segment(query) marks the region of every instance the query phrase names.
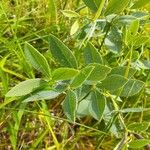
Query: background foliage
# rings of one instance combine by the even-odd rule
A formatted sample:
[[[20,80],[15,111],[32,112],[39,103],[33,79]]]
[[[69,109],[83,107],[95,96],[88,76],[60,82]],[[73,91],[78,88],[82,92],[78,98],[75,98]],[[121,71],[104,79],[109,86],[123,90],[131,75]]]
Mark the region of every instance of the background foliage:
[[[0,75],[0,149],[56,149],[112,149],[116,150],[125,149],[150,149],[149,140],[150,136],[149,132],[150,98],[150,22],[150,4],[149,0],[69,0],[31,0],[27,1],[21,0],[2,0],[0,4]]]

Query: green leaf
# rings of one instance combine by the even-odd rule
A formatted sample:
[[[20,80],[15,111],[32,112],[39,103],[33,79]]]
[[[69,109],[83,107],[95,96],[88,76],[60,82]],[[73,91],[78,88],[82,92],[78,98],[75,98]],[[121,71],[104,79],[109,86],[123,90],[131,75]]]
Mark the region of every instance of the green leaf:
[[[69,82],[67,81],[59,81],[54,87],[54,88],[56,91],[61,93],[66,91],[69,86]]]
[[[114,75],[111,75],[105,78],[106,79],[102,81],[101,87],[105,89],[110,91],[114,91],[119,89],[123,87],[127,82],[128,80],[124,77],[120,75],[112,74]]]
[[[134,20],[131,24],[129,30],[131,35],[136,36],[138,32],[139,26],[139,20]]]
[[[55,98],[59,96],[61,94],[58,92],[50,90],[45,90],[47,91],[40,91],[32,95],[24,100],[23,102],[28,102],[40,100],[50,100]]]
[[[77,94],[78,101],[80,101],[84,99],[88,94],[89,93],[90,93],[92,86],[90,85],[85,84],[80,87],[76,89],[75,90],[76,96]]]
[[[94,81],[101,81],[105,79],[108,73],[109,74],[111,70],[112,69],[108,67],[100,64],[98,64],[94,63],[96,64],[90,64],[95,67],[94,68],[87,80]]]
[[[64,16],[71,18],[77,18],[81,16],[76,12],[71,10],[70,10],[63,10],[62,12]]]
[[[146,36],[138,35],[140,36],[136,36],[136,38],[134,40],[134,45],[138,47],[139,47],[144,44],[150,39],[148,38],[150,37]]]
[[[91,92],[91,100],[89,106],[89,112],[91,116],[98,120],[101,120],[102,117],[105,109],[105,102],[106,104],[105,100],[106,101],[104,96],[98,91],[95,91]]]
[[[131,23],[132,22],[137,19],[135,16],[129,15],[123,15],[119,17],[118,20],[119,25],[123,25],[121,26],[126,25],[130,25]]]
[[[70,34],[71,36],[77,32],[79,28],[79,22],[80,21],[76,20],[71,27]]]
[[[62,105],[64,112],[67,117],[71,122],[75,122],[76,113],[77,107],[77,98],[76,94],[72,91],[68,91],[64,101],[63,100],[63,105]]]
[[[126,66],[118,66],[120,67],[116,67],[111,70],[110,74],[117,74],[123,76],[125,76],[127,68]],[[128,78],[130,78],[135,74],[137,70],[133,68],[131,68],[129,69]]]
[[[70,49],[63,43],[57,38],[53,35],[50,35],[49,40],[50,49],[53,56],[61,65],[66,67],[77,68],[77,62],[75,57]]]
[[[84,68],[80,71],[80,72],[73,80],[70,86],[73,88],[76,88],[80,86],[84,83],[91,73],[93,71],[94,67],[92,66],[88,66]]]
[[[131,0],[110,0],[108,3],[108,4],[105,11],[105,15],[107,15],[119,13],[123,11],[127,6],[130,1]]]
[[[144,82],[138,80],[132,79],[130,79],[125,85],[121,94],[119,95],[122,97],[129,97],[134,95],[140,92],[142,89],[144,85]]]
[[[26,42],[25,45],[24,50],[25,48],[24,52],[27,59],[30,64],[36,69],[41,72],[46,76],[49,78],[51,77],[51,74],[49,66],[47,61],[43,55],[36,50],[33,46]]]
[[[145,131],[149,128],[150,124],[149,122],[141,122],[143,123],[137,122],[133,122],[135,123],[132,123],[128,125],[128,129],[132,131],[139,131],[140,132]]]
[[[148,4],[149,2],[150,4],[150,1],[148,0],[137,0],[131,8],[131,9],[135,9],[140,8]]]
[[[79,72],[78,70],[71,68],[59,68],[55,70],[54,71],[52,74],[52,79],[55,80],[67,80],[71,79],[76,76]]]
[[[44,86],[48,84],[47,82],[41,79],[29,79],[27,80],[22,82],[17,85],[10,90],[6,95],[6,97],[10,97],[23,96],[28,94],[32,92],[38,88],[42,86]]]
[[[122,49],[122,36],[120,32],[117,27],[112,27],[112,28],[109,34],[108,35],[105,40],[105,44],[110,50],[111,51],[114,53],[119,53]]]
[[[150,139],[137,139],[139,140],[134,140],[129,143],[129,148],[138,149],[143,147],[150,143]]]
[[[84,99],[78,104],[77,113],[77,117],[81,117],[88,116],[90,115],[89,110],[88,108],[90,103],[91,97],[90,95]]]
[[[94,12],[96,12],[98,9],[98,5],[97,7],[98,2],[97,5],[94,0],[83,0],[83,1],[88,8],[89,8]]]
[[[101,56],[97,49],[96,49],[89,41],[84,49],[84,59],[86,64],[94,63],[98,63],[102,64],[103,61]]]
[[[57,21],[57,13],[56,4],[54,0],[48,0],[48,13],[49,11],[48,16],[50,17],[50,21],[53,23],[56,23]]]

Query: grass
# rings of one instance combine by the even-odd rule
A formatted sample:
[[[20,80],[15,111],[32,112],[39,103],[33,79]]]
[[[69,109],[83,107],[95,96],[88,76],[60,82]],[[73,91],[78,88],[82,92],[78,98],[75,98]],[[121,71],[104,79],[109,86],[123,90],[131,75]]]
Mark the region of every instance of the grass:
[[[136,139],[133,133],[133,131],[128,128],[129,125],[137,122],[146,124],[144,129],[137,129],[137,134],[146,139],[150,139],[149,117],[150,111],[128,111],[125,113],[120,113],[117,111],[127,108],[135,108],[140,107],[145,108],[149,108],[150,104],[149,99],[150,101],[150,69],[149,65],[150,57],[149,22],[149,4],[138,9],[132,10],[128,8],[123,11],[117,16],[138,12],[148,13],[145,17],[142,25],[135,31],[137,26],[136,22],[130,26],[130,30],[138,33],[132,37],[141,36],[148,43],[135,46],[134,48],[130,40],[129,29],[118,24],[118,27],[125,33],[123,39],[124,44],[122,53],[115,54],[115,52],[111,53],[105,42],[105,39],[115,23],[112,19],[103,31],[102,36],[98,37],[96,22],[98,18],[103,19],[100,16],[106,3],[102,2],[96,14],[86,7],[82,0],[55,0],[30,0],[26,1],[22,0],[1,0],[0,7],[0,149],[4,150],[11,149],[16,150],[27,149],[32,150],[36,149],[57,150],[77,149],[82,150],[90,150],[101,149],[107,150],[114,149],[119,142],[121,149],[126,149],[129,142]],[[125,77],[128,77],[130,71],[129,69],[132,65],[139,69],[134,77],[145,83],[145,87],[141,90],[139,94],[132,97],[123,98],[122,102],[118,101],[120,95],[123,89],[120,90],[115,98],[111,97],[108,92],[103,92],[107,98],[108,108],[112,114],[107,119],[107,125],[103,120],[99,122],[91,117],[87,116],[78,119],[72,124],[65,116],[61,106],[66,95],[62,95],[52,101],[50,100],[34,101],[30,103],[22,103],[23,98],[8,98],[4,96],[12,87],[24,80],[34,78],[40,78],[44,76],[41,73],[36,71],[27,61],[24,54],[24,43],[28,42],[38,49],[45,57],[50,65],[52,70],[55,70],[60,65],[54,59],[49,51],[48,39],[50,34],[54,34],[70,48],[80,64],[79,68],[83,68],[82,49],[88,41],[92,41],[93,45],[97,48],[104,59],[111,67],[122,66],[126,65],[128,68],[125,73]],[[68,18],[63,14],[63,10],[74,10],[80,14],[79,18],[72,17]],[[74,35],[70,36],[70,31],[72,26],[78,18],[79,24],[79,29]],[[123,132],[123,128],[125,128],[129,134],[127,135]],[[141,64],[142,60],[146,60],[145,66]],[[99,28],[102,28],[103,22],[100,22]],[[84,36],[84,27],[88,33]],[[134,63],[134,59],[140,62],[138,63]],[[116,112],[112,111],[112,106]],[[123,142],[124,148],[120,143]],[[119,124],[119,126],[114,126]]]

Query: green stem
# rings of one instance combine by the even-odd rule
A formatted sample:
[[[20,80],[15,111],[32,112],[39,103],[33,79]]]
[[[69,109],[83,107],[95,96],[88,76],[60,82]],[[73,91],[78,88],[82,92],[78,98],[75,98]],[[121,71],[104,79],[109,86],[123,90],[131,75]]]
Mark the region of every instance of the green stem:
[[[101,50],[102,47],[109,32],[111,28],[111,23],[107,23],[109,24],[105,26],[107,26],[106,32],[103,39],[102,40],[99,50]]]
[[[96,150],[100,150],[99,149],[103,141],[108,134],[108,133],[110,130],[110,129],[115,121],[116,121],[118,114],[117,112],[112,118],[112,120],[111,118],[107,125],[104,131],[105,132],[107,133],[105,134],[104,134],[99,138],[97,142],[98,144],[96,146]]]
[[[130,67],[132,61],[133,49],[133,43],[130,50],[130,56],[128,62],[127,68],[125,73],[125,77],[128,78]]]
[[[124,122],[124,120],[121,114],[119,113],[118,115],[121,122],[123,126],[125,131],[127,132],[128,130]],[[115,100],[112,99],[113,104],[115,109],[115,111],[119,112],[119,108],[115,101]]]
[[[94,18],[94,21],[96,21],[99,17],[101,14],[103,7],[105,3],[105,0],[102,0],[98,9]]]

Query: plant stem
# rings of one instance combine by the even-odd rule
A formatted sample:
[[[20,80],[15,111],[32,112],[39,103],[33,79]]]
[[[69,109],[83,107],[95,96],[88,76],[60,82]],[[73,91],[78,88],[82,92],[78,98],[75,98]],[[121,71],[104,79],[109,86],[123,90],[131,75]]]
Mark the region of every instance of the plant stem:
[[[94,21],[96,21],[99,17],[101,14],[103,7],[105,3],[105,0],[101,0],[100,6],[99,7],[94,18]]]

